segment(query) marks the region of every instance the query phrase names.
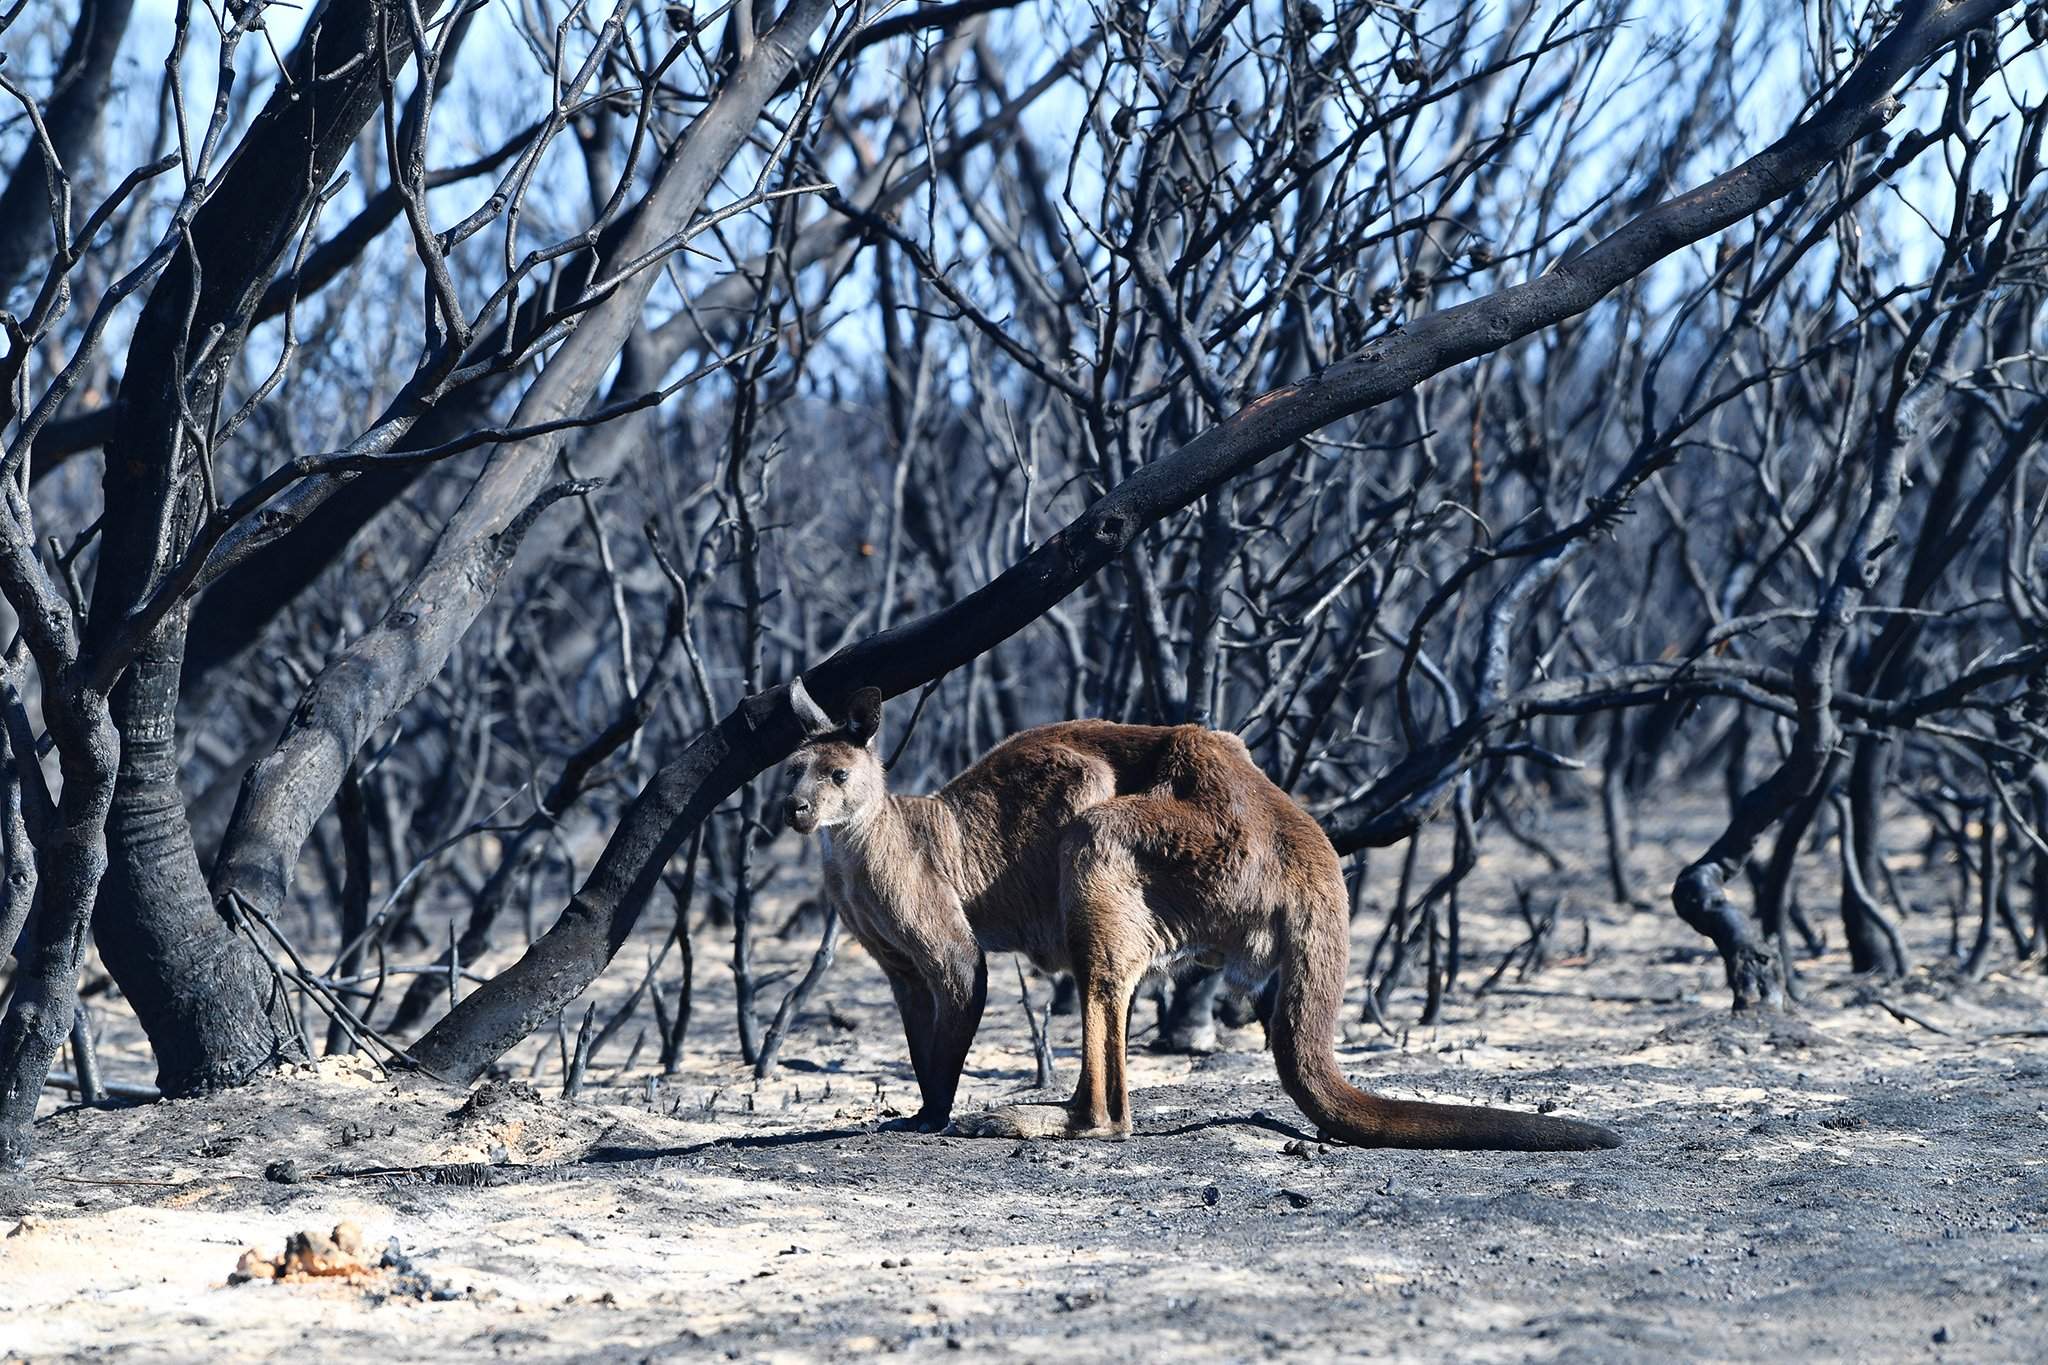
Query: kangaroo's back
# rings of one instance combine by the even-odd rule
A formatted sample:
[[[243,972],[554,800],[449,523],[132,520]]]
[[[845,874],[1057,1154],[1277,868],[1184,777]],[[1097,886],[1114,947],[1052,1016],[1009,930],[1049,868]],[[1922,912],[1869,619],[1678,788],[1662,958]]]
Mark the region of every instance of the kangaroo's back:
[[[1181,807],[1207,814],[1178,829],[1151,824],[1132,849],[1162,871],[1177,867],[1204,881],[1255,879],[1279,871],[1297,850],[1301,823],[1327,853],[1319,828],[1255,767],[1240,739],[1197,726],[1157,727],[1084,720],[1035,727],[1004,741],[937,794],[958,822],[961,852],[954,879],[977,935],[987,946],[1024,952],[1045,967],[1065,966],[1066,938],[1057,916],[1048,913],[1059,901],[1063,837],[1082,814],[1126,796],[1171,795]]]
[[[1081,811],[1122,794],[1149,788],[1156,780],[1162,756],[1178,732],[1177,728],[1128,725],[1085,719],[1046,725],[1022,731],[1003,741],[937,793],[964,824],[963,839],[988,860],[1008,862],[1056,853],[1058,833]]]

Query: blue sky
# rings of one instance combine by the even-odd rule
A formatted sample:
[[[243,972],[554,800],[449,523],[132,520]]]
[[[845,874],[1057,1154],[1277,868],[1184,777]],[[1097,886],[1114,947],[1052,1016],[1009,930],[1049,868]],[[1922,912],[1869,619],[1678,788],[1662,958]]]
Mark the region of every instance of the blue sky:
[[[483,12],[436,119],[435,164],[450,164],[486,150],[533,116],[541,71],[507,20],[509,0],[494,0]],[[1630,7],[1630,18],[1592,87],[1609,91],[1609,103],[1584,111],[1588,133],[1619,153],[1634,150],[1635,128],[1668,92],[1629,80],[1630,65],[1654,44],[1686,33],[1707,42],[1722,13],[1721,6],[1686,0],[1677,5]],[[1805,35],[1760,11],[1740,76],[1740,148],[1752,152],[1782,131],[1813,82],[1812,5],[1807,5]],[[124,49],[120,86],[109,120],[116,143],[125,143],[130,162],[140,159],[157,135],[157,82],[170,37],[174,0],[141,0]],[[1949,212],[1940,164],[1930,156],[1892,192],[1880,222],[1906,276],[1920,268],[1934,239],[1921,216],[1939,223]],[[196,134],[207,114],[215,80],[214,35],[203,5],[194,3],[192,39],[183,68],[187,107]],[[550,200],[557,195],[566,215],[584,211],[588,195],[580,167],[564,147],[547,168],[533,198],[529,244],[545,233]],[[1070,86],[1034,111],[1036,130],[1059,165],[1086,110],[1079,86]],[[998,22],[1013,36],[1041,24],[1078,34],[1088,17],[1078,0],[1036,0]],[[484,181],[438,191],[433,207],[438,225],[456,220],[489,191]],[[1608,190],[1615,169],[1595,159],[1575,168],[1572,192],[1591,200]],[[270,36],[281,52],[296,38],[307,12],[279,6],[269,14]],[[2022,98],[2036,98],[2048,85],[2038,58],[2004,73]],[[272,66],[256,37],[244,41],[243,79],[260,91]],[[1732,152],[1726,139],[1680,172],[1688,184],[1726,167]],[[328,223],[342,221],[382,166],[374,166],[330,206]],[[956,222],[947,227],[971,274],[977,256],[973,227]],[[885,63],[873,63],[860,97],[888,96],[880,84],[899,78]],[[402,231],[388,232],[381,250],[406,252]],[[550,15],[561,12],[561,0],[541,0]],[[854,323],[854,345],[869,321],[864,317]],[[1444,12],[1444,5],[1424,5],[1425,18]],[[708,263],[691,262],[689,271],[713,269]],[[1533,164],[1524,168],[1533,177],[1545,168]]]

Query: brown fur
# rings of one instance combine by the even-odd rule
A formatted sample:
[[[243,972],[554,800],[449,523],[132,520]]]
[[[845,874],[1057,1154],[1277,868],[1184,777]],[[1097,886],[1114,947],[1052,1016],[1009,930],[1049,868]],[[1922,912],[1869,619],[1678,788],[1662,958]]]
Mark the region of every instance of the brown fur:
[[[1132,1126],[1126,1078],[1126,1018],[1139,980],[1154,967],[1192,958],[1223,966],[1232,982],[1250,987],[1279,972],[1272,1047],[1283,1085],[1302,1110],[1330,1135],[1355,1144],[1399,1147],[1559,1150],[1617,1146],[1620,1138],[1598,1125],[1508,1111],[1386,1100],[1347,1084],[1332,1055],[1348,964],[1348,912],[1338,857],[1318,824],[1260,771],[1237,736],[1190,726],[1162,728],[1076,720],[1015,734],[931,798],[889,795],[874,743],[881,699],[864,690],[846,727],[809,742],[792,759],[788,819],[800,832],[829,829],[824,882],[848,929],[881,964],[897,997],[924,1103],[911,1125],[928,1131],[945,1126],[986,995],[985,951],[1020,951],[1045,971],[1071,971],[1079,987],[1083,1018],[1082,1078],[1067,1106],[1011,1106],[960,1124],[962,1132],[1008,1136],[1128,1136]]]

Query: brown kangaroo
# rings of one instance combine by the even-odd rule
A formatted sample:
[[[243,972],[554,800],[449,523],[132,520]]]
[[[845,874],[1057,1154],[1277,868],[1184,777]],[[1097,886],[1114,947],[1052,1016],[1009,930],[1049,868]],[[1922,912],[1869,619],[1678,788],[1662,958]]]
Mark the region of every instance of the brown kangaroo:
[[[1346,1083],[1333,1052],[1348,963],[1348,908],[1338,855],[1317,823],[1263,774],[1237,736],[1192,726],[1153,727],[1084,720],[1032,728],[1007,739],[932,797],[891,796],[875,746],[882,696],[872,687],[855,694],[845,725],[835,725],[796,682],[792,701],[811,736],[789,761],[788,823],[802,834],[828,829],[824,889],[849,930],[885,970],[902,1016],[923,1105],[916,1117],[889,1125],[933,1132],[948,1125],[960,1075],[986,1000],[985,951],[1021,952],[1043,970],[1072,972],[1083,1004],[1081,1080],[1069,1104],[1007,1106],[956,1125],[969,1136],[1125,1138],[1132,1127],[1126,1077],[1126,1020],[1134,992],[1148,971],[1183,959],[1222,965],[1233,983],[1250,987],[1279,972],[1271,1045],[1282,1084],[1301,1110],[1330,1136],[1359,1145],[1438,1149],[1577,1150],[1619,1146],[1621,1138],[1597,1124],[1495,1109],[1382,1099]]]

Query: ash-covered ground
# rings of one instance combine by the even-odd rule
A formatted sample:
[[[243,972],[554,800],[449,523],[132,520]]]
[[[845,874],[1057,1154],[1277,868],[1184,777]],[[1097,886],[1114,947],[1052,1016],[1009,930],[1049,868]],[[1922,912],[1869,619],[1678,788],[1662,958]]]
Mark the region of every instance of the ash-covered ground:
[[[1394,1095],[1539,1106],[1610,1123],[1629,1138],[1622,1151],[1569,1155],[1398,1153],[1321,1146],[1279,1089],[1257,1028],[1224,1033],[1225,1051],[1202,1059],[1133,1052],[1138,1133],[1127,1143],[1023,1143],[874,1133],[915,1094],[885,981],[858,949],[843,950],[771,1080],[756,1085],[736,1057],[725,945],[699,936],[692,1038],[681,1072],[662,1078],[630,1024],[599,1058],[579,1103],[562,1100],[558,1041],[539,1037],[512,1058],[514,1077],[470,1098],[341,1057],[209,1098],[106,1111],[50,1110],[27,1178],[0,1182],[0,1357],[9,1360],[803,1360],[895,1355],[1082,1359],[1703,1360],[2040,1360],[2048,1324],[2048,975],[2005,954],[1986,980],[1962,983],[1945,963],[1952,870],[1896,858],[1905,894],[1931,908],[1904,921],[1923,968],[1903,983],[1858,981],[1839,952],[1805,964],[1805,1003],[1785,1017],[1730,1018],[1716,961],[1668,914],[1609,903],[1596,828],[1575,812],[1547,830],[1567,872],[1506,846],[1491,851],[1464,891],[1465,976],[1437,1028],[1415,1029],[1420,982],[1393,997],[1389,1033],[1355,1018],[1341,1061],[1355,1080]],[[1010,1099],[1033,1080],[1030,1039],[1009,960],[999,958],[962,1102],[967,1110]],[[375,1253],[361,1275],[229,1283],[245,1248],[276,1258],[290,1235],[349,1223]],[[1652,890],[1711,835],[1711,810],[1645,820],[1639,863]],[[1471,992],[1525,936],[1514,885],[1559,915],[1544,968]],[[145,1083],[151,1067],[132,1027],[101,1003],[109,1077]],[[1802,876],[1816,919],[1831,902],[1833,854],[1821,849]],[[637,944],[593,995],[622,1001],[646,967]],[[1078,1022],[1053,1019],[1061,1085],[1072,1084]],[[812,944],[769,939],[762,967],[801,966]],[[1360,916],[1355,963],[1380,927],[1377,913]],[[1370,889],[1391,896],[1391,858]]]

